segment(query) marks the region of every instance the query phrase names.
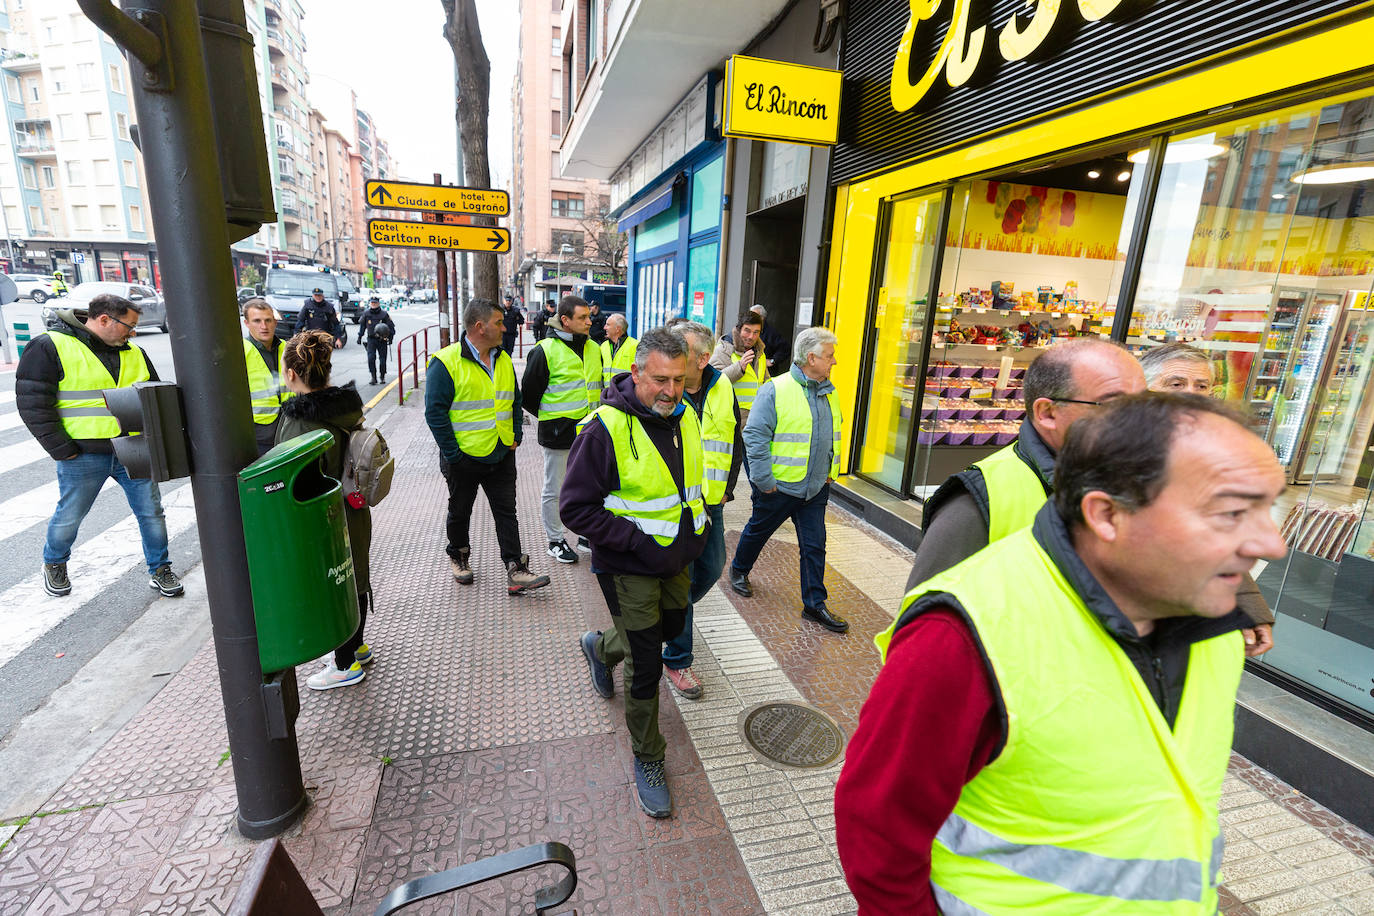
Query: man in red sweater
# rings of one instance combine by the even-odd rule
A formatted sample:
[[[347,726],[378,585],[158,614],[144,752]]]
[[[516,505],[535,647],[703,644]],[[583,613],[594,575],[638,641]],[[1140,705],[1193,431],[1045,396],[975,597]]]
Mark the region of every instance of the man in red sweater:
[[[1191,396],[1145,394],[1120,398],[1074,426],[1056,467],[1054,496],[1027,531],[1004,539],[908,594],[879,674],[848,748],[835,799],[837,842],[846,879],[864,914],[959,912],[981,888],[967,874],[985,860],[1015,870],[1017,849],[1031,849],[1042,864],[1063,852],[1053,839],[1064,821],[1071,821],[1086,773],[1108,782],[1108,806],[1120,795],[1121,824],[1175,811],[1166,761],[1143,760],[1120,773],[1119,750],[1098,734],[1094,723],[1109,724],[1117,702],[1147,731],[1153,721],[1208,765],[1191,774],[1199,797],[1221,789],[1243,644],[1233,631],[1254,625],[1234,602],[1243,574],[1260,558],[1282,558],[1285,547],[1269,511],[1285,480],[1270,449],[1218,402]],[[1014,843],[961,851],[949,828],[988,810],[988,797],[998,798],[999,816],[1046,845]],[[1120,679],[1085,679],[1089,661],[1053,658],[1056,641],[1085,639]],[[1034,891],[1052,886],[1012,873],[1001,889],[1028,890],[1015,912],[1055,913]],[[1063,831],[1072,847],[1095,829],[1105,857],[1115,854],[1116,832],[1103,817],[1089,817],[1090,827]],[[1024,776],[1028,749],[1032,755],[1028,793],[1005,793],[1009,771]],[[1081,727],[1048,747],[1036,741],[1065,720]],[[1167,789],[1145,801],[1135,787],[1145,778],[1159,778]],[[1189,726],[1208,714],[1221,727],[1175,731],[1181,712]],[[1216,891],[1199,882],[1199,907]],[[1205,667],[1189,661],[1199,651],[1214,662]],[[1006,808],[1008,798],[1025,799],[1020,812]],[[1116,778],[1130,790],[1109,791]],[[1190,675],[1197,684],[1185,703]],[[1064,585],[1045,588],[1057,576]]]

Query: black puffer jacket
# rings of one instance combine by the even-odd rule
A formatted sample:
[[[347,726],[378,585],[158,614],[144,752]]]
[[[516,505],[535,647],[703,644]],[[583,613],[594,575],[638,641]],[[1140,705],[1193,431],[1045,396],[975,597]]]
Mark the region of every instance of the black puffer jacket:
[[[363,419],[363,402],[353,383],[349,382],[345,387],[330,387],[306,394],[293,396],[282,404],[276,441],[280,443],[317,429],[328,429],[336,441],[323,455],[323,472],[336,480],[342,477],[347,435]],[[370,509],[366,506],[356,509],[346,505],[346,517],[358,592],[365,595],[371,592],[369,560],[371,533]]]
[[[63,427],[56,408],[58,384],[65,375],[50,334],[64,334],[78,339],[92,351],[114,378],[118,378],[121,352],[130,349],[129,344],[116,348],[104,343],[77,320],[72,310],[64,309],[58,311],[61,327],[35,338],[25,347],[16,372],[16,405],[22,421],[42,447],[56,460],[65,460],[83,453],[111,454],[113,450],[110,439],[72,440]],[[144,357],[152,381],[160,380],[155,368],[145,352]]]

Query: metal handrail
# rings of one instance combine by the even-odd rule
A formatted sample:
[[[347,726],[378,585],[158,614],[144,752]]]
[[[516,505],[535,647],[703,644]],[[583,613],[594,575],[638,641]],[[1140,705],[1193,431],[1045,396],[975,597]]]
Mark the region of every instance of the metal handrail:
[[[397,349],[396,354],[398,403],[403,405],[405,396],[404,379],[406,368],[411,369],[413,374],[413,383],[412,388],[419,389],[419,366],[420,362],[418,354],[419,344],[417,339],[420,335],[424,335],[423,349],[424,355],[424,362],[427,363],[430,355],[430,346],[428,336],[430,331],[438,328],[439,324],[431,324],[397,341]],[[410,362],[402,364],[402,349],[408,340],[411,344],[412,355]]]
[[[540,889],[535,895],[535,912],[539,916],[567,901],[576,889],[577,877],[574,854],[568,846],[558,842],[544,842],[473,862],[436,874],[414,879],[391,891],[374,912],[374,916],[385,916],[419,901],[458,890],[542,865],[554,864],[566,868],[566,874],[555,884]]]

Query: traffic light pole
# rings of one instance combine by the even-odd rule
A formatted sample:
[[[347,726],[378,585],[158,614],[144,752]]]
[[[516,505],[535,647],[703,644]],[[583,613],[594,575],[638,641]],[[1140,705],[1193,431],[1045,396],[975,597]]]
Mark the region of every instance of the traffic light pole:
[[[174,365],[184,399],[186,425],[192,448],[192,482],[206,585],[239,807],[237,820],[240,832],[253,840],[277,835],[293,824],[307,806],[294,727],[296,699],[294,671],[268,683],[261,671],[236,474],[256,458],[223,192],[199,15],[212,2],[177,0],[124,0],[127,15],[104,0],[77,0],[86,15],[128,52],[139,139],[156,237],[168,242],[160,247]]]

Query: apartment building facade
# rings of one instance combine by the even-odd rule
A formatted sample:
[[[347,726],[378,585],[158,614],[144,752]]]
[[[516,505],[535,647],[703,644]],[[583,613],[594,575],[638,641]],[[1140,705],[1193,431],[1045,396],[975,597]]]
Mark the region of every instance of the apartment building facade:
[[[562,141],[566,79],[561,28],[562,0],[521,0],[518,60],[511,92],[512,121],[511,215],[512,251],[519,255],[504,261],[509,287],[523,297],[531,307],[564,291],[578,279],[606,282],[623,282],[623,276],[605,250],[601,217],[609,208],[609,186],[603,181],[564,177],[557,152]]]

